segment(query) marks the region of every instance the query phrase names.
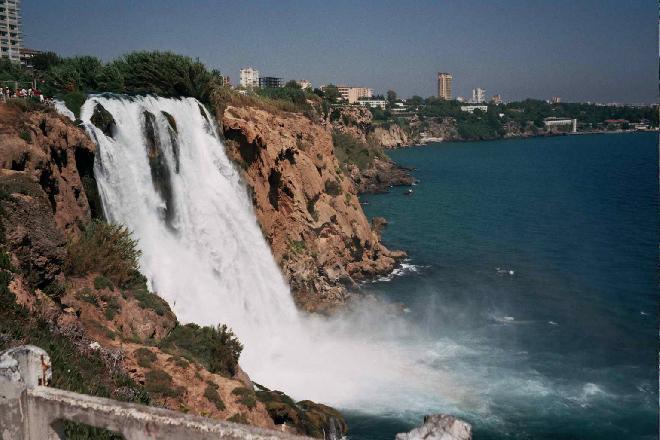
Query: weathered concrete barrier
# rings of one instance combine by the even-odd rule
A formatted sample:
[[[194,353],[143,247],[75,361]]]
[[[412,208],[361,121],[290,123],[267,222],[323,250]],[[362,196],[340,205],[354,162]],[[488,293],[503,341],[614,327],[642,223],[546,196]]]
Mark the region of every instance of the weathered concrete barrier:
[[[169,410],[90,396],[47,387],[51,375],[50,360],[46,351],[34,346],[21,346],[0,353],[0,440],[31,440],[64,439],[63,421],[72,421],[121,433],[126,440],[165,439],[203,440],[210,439],[232,440],[239,439],[262,440],[300,440],[305,438],[276,431],[189,415]]]

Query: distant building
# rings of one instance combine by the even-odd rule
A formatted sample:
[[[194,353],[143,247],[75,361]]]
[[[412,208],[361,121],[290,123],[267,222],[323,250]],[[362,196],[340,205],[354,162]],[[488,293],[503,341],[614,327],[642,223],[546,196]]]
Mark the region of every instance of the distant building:
[[[20,10],[21,0],[0,0],[0,58],[8,59],[15,62],[20,62],[20,50],[22,46],[22,20],[20,14]]]
[[[497,94],[492,96],[491,101],[493,104],[498,105],[502,104],[503,100],[502,101],[502,96],[499,94]]]
[[[20,64],[28,68],[33,68],[32,61],[33,57],[42,53],[42,51],[26,48],[21,48],[19,52],[20,56]]]
[[[278,77],[271,77],[268,76],[264,77],[259,77],[258,84],[260,88],[276,88],[283,87],[284,85],[283,79]]]
[[[475,110],[479,110],[483,112],[487,112],[488,108],[488,106],[483,104],[470,104],[468,105],[462,105],[461,108],[462,111],[467,112],[472,114]]]
[[[478,87],[472,90],[472,102],[475,103],[481,103],[486,101],[486,90]]]
[[[364,106],[368,106],[372,108],[380,108],[384,110],[385,109],[388,102],[387,100],[383,99],[376,99],[362,98],[357,101],[360,105]]]
[[[364,98],[373,98],[373,89],[369,88],[361,87],[357,87],[342,85],[338,85],[337,88],[339,93],[342,100],[346,101],[350,104],[357,103],[359,99]],[[321,86],[321,90],[325,90],[327,86]]]
[[[251,67],[247,67],[240,70],[240,86],[246,88],[252,88],[259,87],[259,71]]]
[[[448,100],[450,100],[452,96],[452,83],[453,77],[450,73],[446,73],[438,72],[438,98]]]
[[[563,126],[570,126],[572,132],[577,132],[577,119],[557,117],[548,117],[543,120],[546,128],[547,129],[554,127]]]
[[[555,104],[557,104],[561,102],[561,97],[557,96],[553,96],[555,97],[551,97],[550,102],[550,103]]]
[[[303,79],[301,80],[296,80],[295,82],[299,85],[302,90],[310,89],[311,91],[312,87],[312,83],[310,81]]]

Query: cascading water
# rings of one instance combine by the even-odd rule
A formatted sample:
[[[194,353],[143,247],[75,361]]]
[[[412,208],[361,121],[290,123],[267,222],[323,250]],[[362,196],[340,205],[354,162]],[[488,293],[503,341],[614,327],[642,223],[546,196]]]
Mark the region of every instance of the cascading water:
[[[141,252],[140,266],[152,289],[168,301],[181,321],[205,325],[228,324],[245,345],[240,363],[255,381],[282,390],[299,398],[307,398],[347,408],[426,409],[443,391],[445,381],[414,360],[412,345],[400,342],[415,337],[401,320],[356,311],[357,317],[329,319],[299,315],[288,288],[258,227],[246,190],[216,134],[211,115],[194,99],[137,98],[96,96],[89,99],[83,107],[81,117],[98,146],[95,172],[105,212],[109,221],[126,225],[139,241]],[[89,121],[99,104],[113,116],[116,125],[110,137]]]

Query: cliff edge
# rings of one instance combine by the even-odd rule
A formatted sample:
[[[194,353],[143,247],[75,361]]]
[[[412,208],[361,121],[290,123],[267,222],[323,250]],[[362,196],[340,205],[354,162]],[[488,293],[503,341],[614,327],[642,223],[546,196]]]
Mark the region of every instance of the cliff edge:
[[[326,311],[346,301],[349,287],[362,280],[391,271],[406,253],[388,250],[381,242],[379,234],[368,221],[359,202],[353,180],[343,172],[335,156],[331,126],[297,113],[267,110],[252,106],[227,105],[222,111],[220,121],[228,153],[243,171],[243,176],[251,194],[257,219],[277,261],[290,285],[298,306],[308,311]]]

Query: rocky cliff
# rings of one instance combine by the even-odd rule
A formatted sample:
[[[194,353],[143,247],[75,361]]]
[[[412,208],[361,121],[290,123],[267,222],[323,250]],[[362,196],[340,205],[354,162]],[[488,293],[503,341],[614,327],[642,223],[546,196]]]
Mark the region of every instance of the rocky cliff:
[[[245,179],[252,197],[258,221],[275,257],[290,284],[299,307],[312,311],[326,311],[346,301],[348,288],[358,281],[391,271],[405,254],[388,250],[381,242],[362,210],[353,181],[343,173],[334,154],[331,127],[300,114],[268,111],[256,107],[228,105],[222,112],[221,121],[227,150],[243,170]]]
[[[341,435],[347,430],[341,415],[332,409],[309,401],[295,402],[287,397],[284,402],[273,403],[279,392],[261,389],[256,393],[248,376],[234,363],[225,346],[217,346],[225,330],[179,324],[165,301],[147,290],[143,278],[134,272],[131,282],[119,282],[113,273],[100,273],[98,263],[121,270],[121,258],[98,242],[75,252],[76,246],[94,235],[92,218],[101,214],[92,171],[95,146],[82,129],[50,110],[26,111],[20,105],[0,105],[0,303],[0,349],[27,343],[40,345],[52,353],[54,386],[74,391],[155,405],[205,416],[271,428],[286,421],[289,432],[319,436],[330,428]],[[282,418],[283,412],[292,416]]]

